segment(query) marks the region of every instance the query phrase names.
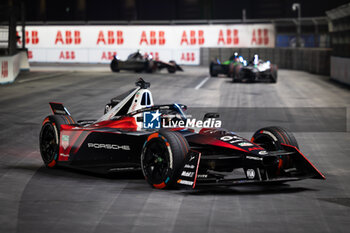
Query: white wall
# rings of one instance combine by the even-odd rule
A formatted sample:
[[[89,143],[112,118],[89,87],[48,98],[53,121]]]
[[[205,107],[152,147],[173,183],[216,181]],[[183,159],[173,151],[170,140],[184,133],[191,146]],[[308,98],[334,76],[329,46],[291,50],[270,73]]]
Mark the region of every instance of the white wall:
[[[197,65],[200,61],[199,51],[201,47],[225,47],[229,48],[238,47],[274,47],[275,43],[275,27],[271,24],[254,24],[250,25],[187,25],[181,26],[177,25],[171,26],[66,26],[26,26],[26,46],[29,50],[29,61],[38,62],[56,62],[109,63],[115,53],[122,59],[126,59],[127,55],[139,49],[145,52],[150,53],[156,58],[166,61],[173,60],[180,64],[190,64]],[[21,36],[21,30],[18,26],[18,35]]]

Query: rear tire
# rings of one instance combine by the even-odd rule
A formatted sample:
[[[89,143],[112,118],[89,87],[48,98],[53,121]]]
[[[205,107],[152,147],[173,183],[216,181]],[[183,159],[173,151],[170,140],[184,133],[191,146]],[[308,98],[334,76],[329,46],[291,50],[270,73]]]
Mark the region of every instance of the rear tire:
[[[161,130],[157,133],[154,133],[149,136],[146,142],[142,151],[141,160],[141,167],[145,178],[148,183],[153,187],[159,189],[169,188],[173,186],[176,182],[180,174],[184,161],[189,149],[188,141],[178,132]]]
[[[212,62],[210,64],[209,72],[211,77],[217,77],[218,75],[219,74],[214,71],[214,66],[215,64],[216,63]]]
[[[62,115],[50,115],[44,119],[39,138],[39,142],[40,152],[44,163],[46,167],[50,167],[51,168],[57,166],[57,160],[59,152],[60,136],[60,129],[61,125],[66,124],[70,124],[66,118]],[[74,122],[74,120],[69,116],[70,121]]]
[[[172,60],[168,62],[174,66],[169,66],[167,67],[168,73],[176,73],[176,62]]]
[[[119,63],[117,59],[114,58],[111,62],[110,67],[113,72],[120,72],[120,69],[118,67],[118,63]]]
[[[271,83],[277,83],[278,74],[278,70],[277,65],[271,65],[271,73],[270,77]]]

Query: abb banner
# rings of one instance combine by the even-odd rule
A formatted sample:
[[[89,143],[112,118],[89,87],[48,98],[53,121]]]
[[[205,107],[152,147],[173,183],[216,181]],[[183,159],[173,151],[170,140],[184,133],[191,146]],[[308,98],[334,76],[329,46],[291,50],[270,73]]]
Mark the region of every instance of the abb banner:
[[[66,62],[109,63],[113,56],[117,55],[121,59],[126,59],[127,55],[139,49],[147,53],[152,54],[154,58],[166,61],[173,60],[180,64],[199,64],[199,51],[201,47],[274,47],[275,43],[275,30],[273,24],[254,24],[250,25],[204,25],[170,26],[26,26],[26,45],[29,50],[29,60],[39,62]],[[21,36],[21,31],[18,27],[18,36]],[[20,38],[17,42],[20,46],[22,42]]]

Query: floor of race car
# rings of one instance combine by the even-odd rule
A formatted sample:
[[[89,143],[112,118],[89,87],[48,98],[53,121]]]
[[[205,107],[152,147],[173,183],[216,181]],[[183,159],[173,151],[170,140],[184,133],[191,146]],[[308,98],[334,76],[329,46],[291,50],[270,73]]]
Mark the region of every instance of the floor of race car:
[[[151,74],[138,74],[131,72],[111,73],[107,66],[82,66],[45,66],[35,65],[30,73],[24,73],[12,84],[0,87],[0,232],[38,233],[43,232],[205,232],[335,232],[347,232],[350,227],[350,145],[349,120],[350,90],[332,82],[327,77],[314,75],[300,71],[280,70],[277,84],[232,83],[226,77],[208,78],[208,67],[184,67],[185,71],[174,74],[161,73]],[[295,134],[302,151],[327,178],[327,180],[305,180],[278,186],[213,187],[199,190],[154,190],[137,174],[107,177],[65,169],[48,169],[44,167],[38,149],[38,136],[43,118],[50,113],[48,101],[63,102],[76,119],[95,119],[103,113],[104,105],[109,99],[133,87],[138,76],[152,83],[151,89],[156,103],[169,103],[176,102],[198,107],[232,107],[244,112],[242,120],[232,120],[238,129],[232,129],[249,138],[252,134],[251,125],[260,127],[257,119],[263,119],[265,125],[278,125],[293,122],[299,127]],[[305,119],[298,121],[299,109],[311,112]],[[276,111],[273,115],[258,108],[269,108]],[[294,108],[298,110],[296,115],[288,115]],[[244,117],[245,111],[258,113]],[[315,123],[317,129],[308,127]],[[327,124],[329,116],[333,117]]]

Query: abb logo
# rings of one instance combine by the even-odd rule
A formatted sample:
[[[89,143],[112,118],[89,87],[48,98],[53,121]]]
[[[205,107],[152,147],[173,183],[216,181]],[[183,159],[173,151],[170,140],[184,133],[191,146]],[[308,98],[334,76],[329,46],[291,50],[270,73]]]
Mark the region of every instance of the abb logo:
[[[159,60],[159,53],[157,52],[148,52],[150,53],[145,53],[145,56],[151,55],[154,61],[155,60]]]
[[[1,70],[1,77],[3,78],[7,78],[8,76],[8,61],[2,61]]]
[[[75,52],[73,51],[61,51],[59,56],[59,60],[75,60],[76,56],[75,57]]]
[[[195,53],[193,52],[183,52],[181,56],[181,61],[191,62],[195,61]]]
[[[253,31],[251,43],[253,46],[253,44],[260,45],[268,45],[269,42],[268,29],[259,29],[255,30],[255,28]]]
[[[28,59],[32,59],[33,57],[33,52],[30,50],[28,50]]]
[[[239,42],[238,29],[227,29],[226,31],[226,35],[223,31],[224,30],[220,30],[218,39],[217,43],[219,46],[221,42],[224,45],[237,45]]]
[[[203,45],[205,41],[204,36],[204,31],[202,30],[197,30],[197,32],[194,30],[190,30],[188,34],[190,35],[188,37],[186,31],[183,31],[181,39],[180,45],[186,44],[187,45]]]
[[[165,32],[163,31],[158,31],[158,36],[156,31],[150,31],[148,37],[145,31],[142,31],[141,38],[139,44],[140,45],[142,45],[144,43],[147,45],[156,45],[156,44],[160,45],[164,45],[166,41],[165,38]]]
[[[117,53],[118,52],[112,51],[105,52],[105,51],[102,53],[101,60],[112,60],[114,57],[115,55],[116,57]]]
[[[57,31],[56,37],[55,40],[55,44],[59,43],[68,45],[70,44],[74,44],[76,45],[81,43],[80,31],[72,31],[66,30],[68,31],[65,31],[63,35],[62,35],[61,31]],[[64,38],[63,36],[64,34]]]
[[[97,45],[101,43],[105,44],[104,45],[108,44],[109,45],[116,44],[120,45],[124,43],[123,33],[124,32],[119,30],[117,31],[107,31],[107,40],[106,42],[105,36],[103,32],[104,31],[99,31],[98,38],[96,43]]]
[[[28,32],[30,31],[25,31],[25,39],[26,39],[25,43],[28,44],[38,44],[39,42],[38,31],[34,31]],[[19,37],[19,34],[17,30],[16,34],[18,39],[17,40],[18,44],[22,44],[22,39],[23,38]]]

